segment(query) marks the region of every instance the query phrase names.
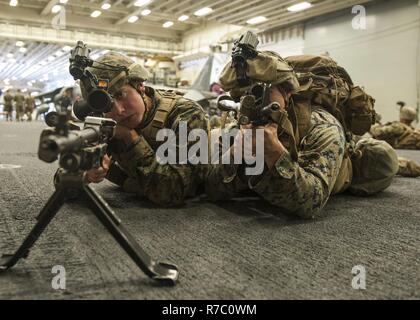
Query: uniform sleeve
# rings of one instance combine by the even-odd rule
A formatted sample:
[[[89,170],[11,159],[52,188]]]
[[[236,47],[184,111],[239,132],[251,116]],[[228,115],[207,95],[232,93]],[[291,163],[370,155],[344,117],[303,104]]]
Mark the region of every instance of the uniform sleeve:
[[[320,215],[322,209],[325,205],[333,188],[339,173],[345,150],[345,138],[343,130],[340,124],[334,119],[331,121],[323,121],[317,113],[315,124],[303,140],[298,162],[293,162],[289,153],[285,152],[278,160],[273,168],[264,174],[263,178],[253,185],[253,179],[250,179],[250,187],[270,203],[279,207],[286,211],[297,215],[303,218],[313,218]]]
[[[117,161],[120,167],[124,169],[128,177],[123,183],[124,190],[137,193],[140,197],[146,197],[153,202],[162,206],[173,206],[182,205],[186,197],[195,195],[202,182],[203,177],[202,170],[202,165],[182,164],[163,164],[159,163],[156,157],[156,153],[143,136],[140,135],[140,140],[130,151],[121,153],[117,157]],[[207,119],[202,108],[191,102],[186,101],[181,105],[177,106],[173,113],[168,120],[171,124],[171,128],[176,134],[177,139],[176,145],[177,155],[179,150],[179,139],[178,128],[181,121],[185,121],[188,125],[188,132],[194,129],[200,129],[207,130]]]

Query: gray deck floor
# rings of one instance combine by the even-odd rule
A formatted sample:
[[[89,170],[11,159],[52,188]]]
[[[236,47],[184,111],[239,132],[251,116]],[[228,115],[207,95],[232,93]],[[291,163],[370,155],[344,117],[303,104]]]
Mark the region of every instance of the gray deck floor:
[[[193,199],[180,209],[162,209],[123,193],[107,182],[94,187],[108,201],[144,249],[156,260],[176,263],[180,270],[179,283],[174,287],[160,287],[146,277],[125,254],[90,212],[80,203],[66,205],[52,222],[26,259],[21,261],[12,269],[0,275],[0,299],[332,299],[358,299],[373,298],[420,299],[420,207],[419,202],[420,178],[414,179],[398,177],[387,191],[373,197],[365,198],[343,195],[332,197],[325,209],[327,217],[309,222],[289,218],[257,199],[239,199],[220,204],[206,202],[204,198]],[[0,253],[13,252],[35,223],[35,217],[54,190],[52,179],[58,163],[48,164],[40,161],[36,154],[39,136],[44,123],[7,123],[3,121],[0,125],[0,176]],[[352,267],[362,264],[366,269],[366,290],[352,289]],[[66,271],[66,290],[54,290],[51,285],[54,275],[51,271],[54,265],[63,265]],[[405,151],[399,153],[420,161],[420,152]],[[19,165],[14,169],[4,169],[4,164]]]

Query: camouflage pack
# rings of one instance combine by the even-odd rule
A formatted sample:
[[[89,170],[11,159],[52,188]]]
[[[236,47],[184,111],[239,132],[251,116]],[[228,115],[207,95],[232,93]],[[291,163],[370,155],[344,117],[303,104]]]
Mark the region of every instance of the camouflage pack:
[[[375,120],[374,104],[375,100],[370,96],[359,86],[354,86],[350,77],[344,68],[337,65],[335,61],[328,56],[306,55],[299,55],[297,56],[290,56],[285,59],[293,68],[297,75],[301,88],[299,92],[293,96],[296,101],[309,101],[313,104],[326,108],[332,114],[342,123],[346,131],[350,131],[357,135],[362,135],[368,131]]]

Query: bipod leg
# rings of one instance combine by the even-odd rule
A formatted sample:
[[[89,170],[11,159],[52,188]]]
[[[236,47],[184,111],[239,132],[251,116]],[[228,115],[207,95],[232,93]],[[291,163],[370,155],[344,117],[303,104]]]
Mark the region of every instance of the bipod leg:
[[[0,271],[6,270],[12,267],[22,258],[26,258],[28,255],[31,248],[37,240],[54,217],[60,208],[64,204],[66,191],[64,188],[58,188],[49,199],[46,204],[37,217],[37,222],[21,245],[18,249],[14,254],[5,254],[0,257]]]
[[[95,215],[112,235],[119,244],[137,265],[147,276],[164,284],[175,285],[178,277],[178,269],[175,265],[159,262],[155,262],[140,246],[129,232],[125,228],[121,223],[121,221],[101,196],[94,191],[89,185],[85,184],[84,189],[90,206]]]

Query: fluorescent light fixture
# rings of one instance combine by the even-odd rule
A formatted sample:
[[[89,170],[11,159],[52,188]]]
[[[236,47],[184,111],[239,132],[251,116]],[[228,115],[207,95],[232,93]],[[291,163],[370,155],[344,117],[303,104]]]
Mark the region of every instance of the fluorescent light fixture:
[[[9,5],[14,7],[18,5],[18,0],[11,0],[9,4]]]
[[[63,55],[65,53],[63,51],[59,50],[57,51],[53,54],[57,57],[59,57]]]
[[[57,13],[61,10],[62,6],[60,5],[54,5],[51,10],[52,13]]]
[[[24,93],[27,92],[27,89],[25,88],[20,91]]]
[[[174,23],[172,21],[168,21],[162,24],[164,25],[161,25],[165,28],[168,28],[172,26],[173,26]]]
[[[32,91],[30,95],[33,96],[39,95],[39,92],[35,91],[33,93]]]
[[[62,4],[65,4],[69,1],[67,0],[60,0],[59,2]]]
[[[246,21],[247,23],[252,25],[261,23],[267,21],[267,18],[263,16],[258,16],[253,18],[252,18]]]
[[[111,4],[107,3],[105,3],[100,7],[104,10],[108,10],[111,6]]]
[[[43,66],[48,64],[48,62],[47,61],[44,61],[40,62],[40,66],[41,64]]]
[[[304,10],[309,8],[312,7],[312,4],[308,2],[305,1],[291,6],[287,8],[287,11],[294,12],[296,12]]]
[[[134,6],[138,6],[139,7],[144,6],[150,3],[152,1],[150,0],[137,0],[134,4]]]
[[[52,61],[56,58],[54,56],[50,56],[46,59],[49,61]]]
[[[128,22],[131,23],[133,23],[137,21],[139,19],[138,16],[131,16],[128,18]]]
[[[144,9],[146,10],[141,11],[141,15],[146,16],[150,14],[151,12],[152,11],[148,9]]]
[[[7,58],[13,58],[13,54],[11,53],[9,53],[5,56],[7,56]]]
[[[63,51],[68,52],[73,48],[69,46],[64,46],[62,49]]]
[[[33,85],[32,82],[28,81],[30,82],[27,82],[27,85],[31,87]]]
[[[27,50],[27,48],[23,47],[22,47],[18,50],[22,53],[25,53]]]
[[[97,10],[96,10],[91,13],[91,17],[95,18],[101,15],[101,11]]]
[[[22,41],[17,41],[16,44],[16,46],[20,47],[24,46],[24,42]]]
[[[205,7],[200,9],[195,12],[194,11],[194,15],[199,16],[203,16],[207,15],[213,11],[213,9],[209,7]]]
[[[185,21],[189,19],[189,16],[187,15],[182,15],[177,19],[182,22],[183,21]]]

